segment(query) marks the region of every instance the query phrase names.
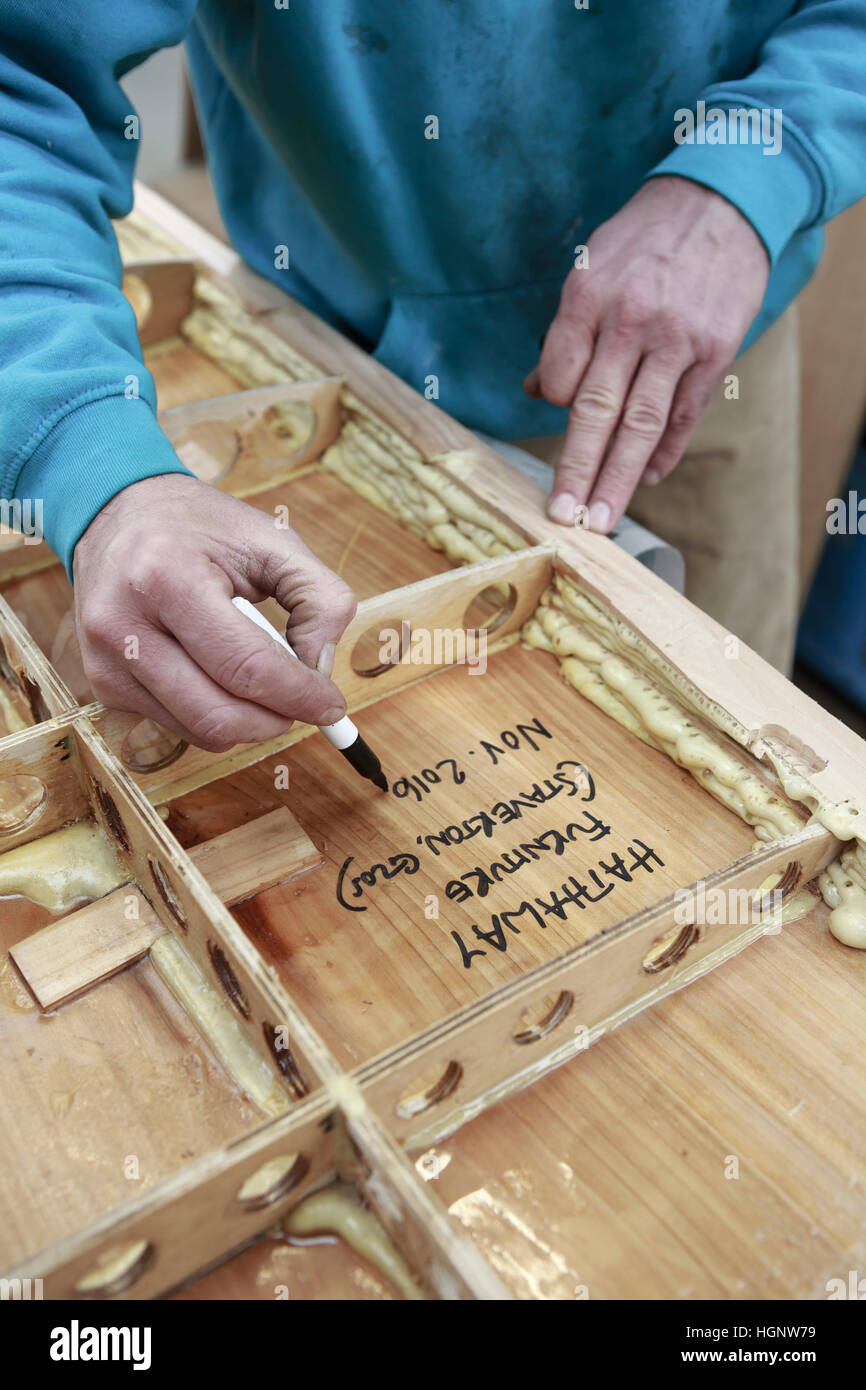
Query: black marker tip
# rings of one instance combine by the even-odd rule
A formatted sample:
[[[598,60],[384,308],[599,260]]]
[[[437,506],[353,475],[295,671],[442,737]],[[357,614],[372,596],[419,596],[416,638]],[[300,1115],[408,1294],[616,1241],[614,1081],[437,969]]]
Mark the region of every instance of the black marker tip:
[[[378,758],[359,733],[355,742],[348,747],[340,750],[343,755],[358,773],[372,782],[381,790],[387,793],[389,788]]]

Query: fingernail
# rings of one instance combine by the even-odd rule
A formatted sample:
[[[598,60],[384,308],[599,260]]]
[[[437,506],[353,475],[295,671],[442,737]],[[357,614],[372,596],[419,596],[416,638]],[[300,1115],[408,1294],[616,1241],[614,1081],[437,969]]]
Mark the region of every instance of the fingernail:
[[[335,655],[335,644],[330,642],[324,644],[319,656],[316,669],[320,673],[329,678],[333,670]]]
[[[563,525],[574,525],[577,501],[570,493],[559,493],[548,500],[547,511],[549,518]]]
[[[646,484],[652,486],[656,485],[659,483],[661,476],[657,470],[653,469],[647,469],[644,474],[642,480]]]
[[[596,502],[591,505],[589,511],[589,526],[592,531],[605,532],[609,529],[611,516],[610,506],[604,502]]]
[[[326,727],[337,723],[342,719],[346,712],[345,707],[334,707],[324,712],[320,717],[319,723],[321,727]]]

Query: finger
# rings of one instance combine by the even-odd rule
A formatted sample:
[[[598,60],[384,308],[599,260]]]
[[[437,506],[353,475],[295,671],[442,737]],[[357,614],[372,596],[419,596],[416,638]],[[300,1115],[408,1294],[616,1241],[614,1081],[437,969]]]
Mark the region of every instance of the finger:
[[[173,636],[199,669],[216,684],[221,704],[225,704],[226,693],[248,703],[250,709],[260,705],[287,720],[297,718],[313,724],[334,724],[345,711],[345,702],[336,687],[325,676],[292,657],[231,603],[231,584],[227,576],[213,566],[187,575],[183,586],[162,583],[159,594],[147,596],[156,602],[155,614],[164,633]],[[154,685],[149,672],[142,674],[143,683],[170,708],[175,708]]]
[[[595,307],[583,288],[583,282],[573,280],[569,276],[564,285],[559,308],[543,343],[537,371],[541,395],[552,404],[564,407],[571,406],[581,380],[592,358],[596,339],[597,321]]]
[[[286,636],[302,661],[309,667],[316,668],[325,648],[332,652],[356,610],[357,600],[349,586],[315,556],[294,532],[277,529],[263,513],[254,513],[245,576],[258,590],[257,599],[272,595],[290,615]]]
[[[233,698],[194,663],[174,638],[151,628],[141,636],[135,669],[121,674],[135,681],[159,706],[178,730],[182,728],[187,741],[211,751],[226,751],[239,743],[261,742],[279,737],[289,729],[292,720],[245,700]],[[119,683],[115,668],[114,674],[109,670],[106,683]]]
[[[158,703],[130,673],[125,672],[119,677],[116,667],[97,659],[85,661],[85,671],[89,679],[93,696],[110,709],[133,713],[138,713],[150,718],[188,742],[191,742],[191,732]]]
[[[167,710],[129,673],[125,672],[119,677],[116,666],[91,660],[84,664],[94,696],[111,709],[140,714],[153,720],[163,728],[175,734],[186,743],[195,744],[193,732]],[[213,748],[205,751],[225,751]]]
[[[578,389],[570,412],[566,435],[555,469],[555,479],[547,510],[551,519],[569,524],[574,522],[576,506],[585,504],[592,490],[605,450],[620,417],[640,356],[636,340],[623,337],[612,329],[601,332],[594,355]]]
[[[686,363],[682,358],[675,360],[670,355],[654,352],[644,358],[636,375],[614,436],[590,497],[588,520],[591,529],[606,533],[621,518],[646,467],[665,431],[676,389]]]
[[[540,360],[525,379],[523,384],[523,388],[526,394],[533,398],[541,398],[542,394],[540,376]],[[538,344],[539,355],[543,352],[547,334],[545,333],[540,336]]]
[[[526,395],[532,398],[537,399],[541,398],[540,371],[539,366],[535,366],[525,379],[523,384],[523,388]]]
[[[674,395],[666,428],[656,448],[649,459],[641,481],[650,485],[658,484],[670,473],[680,460],[692,435],[717,387],[720,376],[718,369],[705,363],[698,363],[687,370],[681,378]]]

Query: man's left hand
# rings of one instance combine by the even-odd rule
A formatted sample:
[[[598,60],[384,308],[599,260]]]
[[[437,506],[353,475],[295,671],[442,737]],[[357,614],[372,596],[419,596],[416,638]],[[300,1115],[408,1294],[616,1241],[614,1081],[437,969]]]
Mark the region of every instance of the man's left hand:
[[[649,180],[616,215],[597,229],[588,242],[588,265],[570,271],[538,363],[524,384],[528,394],[571,409],[547,511],[552,519],[569,525],[586,515],[577,509],[588,505],[591,529],[606,532],[621,518],[638,483],[658,483],[675,467],[716,388],[736,354],[762,303],[770,271],[765,246],[747,219],[724,197],[690,180],[660,175]]]

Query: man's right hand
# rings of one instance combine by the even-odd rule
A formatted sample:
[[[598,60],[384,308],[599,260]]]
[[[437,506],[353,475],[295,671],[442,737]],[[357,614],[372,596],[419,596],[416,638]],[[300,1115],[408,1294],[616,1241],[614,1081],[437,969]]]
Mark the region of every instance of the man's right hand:
[[[143,479],[120,491],[95,517],[75,546],[73,565],[76,619],[84,667],[96,698],[111,707],[146,715],[190,743],[216,753],[240,743],[265,741],[283,734],[295,718],[317,725],[334,724],[345,712],[345,701],[329,678],[336,644],[357,608],[351,588],[319,561],[292,529],[280,528],[271,516],[188,475],[170,474]],[[301,661],[294,659],[230,603],[234,594],[256,603],[271,595],[291,614],[286,635]]]

